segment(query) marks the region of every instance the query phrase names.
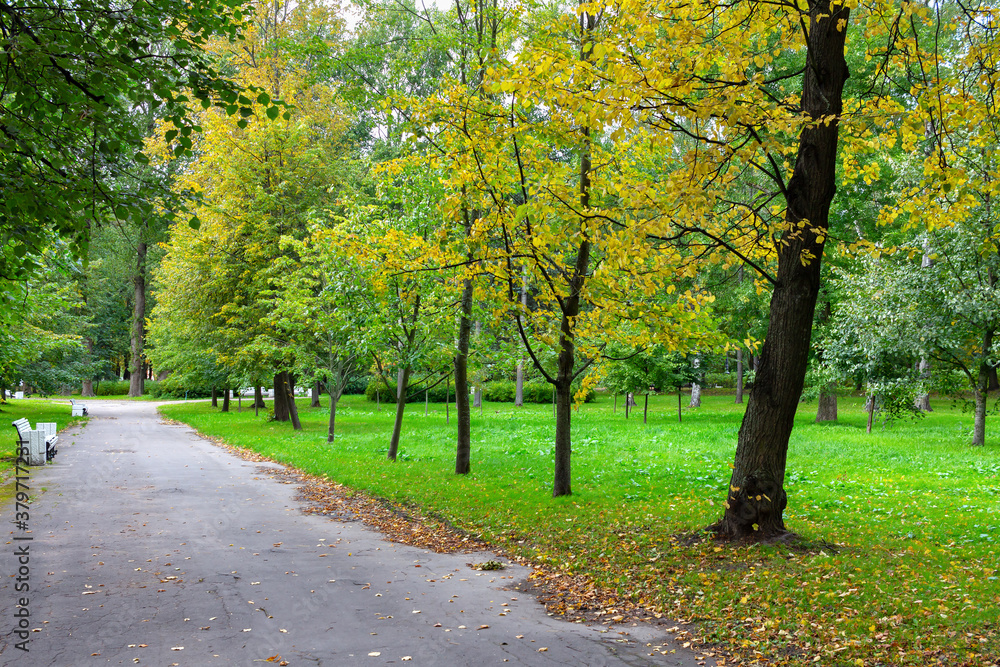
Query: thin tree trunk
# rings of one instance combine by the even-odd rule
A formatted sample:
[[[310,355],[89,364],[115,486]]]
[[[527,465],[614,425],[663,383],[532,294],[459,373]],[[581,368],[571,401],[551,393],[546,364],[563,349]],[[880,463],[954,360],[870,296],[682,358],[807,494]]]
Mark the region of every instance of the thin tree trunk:
[[[975,446],[983,446],[985,443],[985,425],[987,408],[988,396],[981,377],[979,385],[974,391],[974,399],[975,403],[974,412],[974,427],[971,445]]]
[[[677,388],[678,404],[678,419],[679,423],[682,423],[682,388],[679,384]]]
[[[337,404],[341,393],[330,389],[327,390],[330,398],[330,417],[328,423],[327,443],[332,444],[335,439],[335,428]]]
[[[429,412],[429,390],[425,389],[425,417],[428,416]]]
[[[223,403],[221,411],[225,413],[229,412],[230,406],[230,391],[228,387],[223,389]]]
[[[643,419],[645,425],[647,423],[648,407],[648,400],[649,396],[648,391],[645,395],[644,404],[644,408]]]
[[[283,373],[285,385],[285,391],[288,402],[288,410],[290,419],[294,430],[302,430],[302,426],[298,415],[294,392],[295,382],[295,377],[287,371]]]
[[[973,435],[971,445],[976,446],[985,446],[985,429],[989,387],[990,383],[991,367],[985,360],[986,356],[992,352],[994,335],[993,329],[987,329],[984,335],[983,348],[984,361],[980,364],[977,380],[977,385],[974,391],[974,398],[975,402]],[[996,280],[991,280],[991,286]]]
[[[408,365],[400,368],[397,375],[396,412],[393,430],[391,437],[387,458],[391,460],[395,461],[397,456],[406,400],[406,393],[408,386],[411,369]]]
[[[479,378],[476,385],[473,388],[473,400],[472,407],[479,408],[482,415],[483,401],[482,378]],[[481,337],[482,326],[482,322],[477,320],[474,325],[474,335],[477,340]]]
[[[915,407],[922,412],[929,412],[933,411],[930,402],[929,393],[923,392],[916,397],[915,403]],[[930,364],[928,360],[922,358],[919,363],[918,368],[919,377],[925,380],[930,378]]]
[[[744,367],[743,352],[742,348],[738,348],[736,354],[736,384],[735,403],[740,404],[744,403]]]
[[[876,398],[875,394],[872,394],[867,397],[866,404],[866,409],[868,416],[867,418],[866,433],[870,434],[872,430],[874,416],[876,403]]]
[[[146,290],[145,269],[147,250],[147,244],[141,240],[137,245],[137,254],[136,273],[133,280],[134,286],[134,305],[132,323],[131,354],[131,369],[129,391],[128,396],[133,397],[142,396],[143,391],[144,365],[143,357],[144,347],[144,336],[146,301]]]
[[[446,379],[446,399],[445,403],[446,411],[446,425],[450,425],[450,374]]]
[[[461,294],[458,332],[456,344],[456,354],[454,358],[454,370],[456,394],[457,432],[455,470],[456,474],[467,474],[470,470],[471,444],[471,410],[469,402],[468,371],[468,357],[472,327],[473,287],[471,279],[465,277]],[[468,210],[463,210],[467,237],[471,232],[471,218]]]
[[[321,406],[320,399],[320,386],[318,381],[313,383],[311,390],[311,397],[310,408],[318,408]]]
[[[813,121],[801,131],[796,163],[785,189],[787,227],[777,246],[778,268],[771,300],[769,323],[752,392],[739,434],[736,453],[723,516],[711,529],[729,539],[768,539],[784,533],[783,512],[787,504],[784,481],[789,440],[806,373],[814,312],[820,288],[820,270],[831,202],[835,193],[839,120],[842,109],[843,88],[848,75],[844,53],[850,7],[825,0],[810,2],[806,57],[810,65],[804,69],[801,107],[805,115]]]
[[[217,386],[213,384],[211,392],[211,407],[218,407],[217,393]]]
[[[522,407],[524,402],[524,376],[525,364],[523,350],[517,366],[515,401],[515,407]],[[527,308],[527,273],[525,269],[522,276],[522,283],[520,297],[522,308]],[[519,313],[518,318],[523,323],[523,314]]]

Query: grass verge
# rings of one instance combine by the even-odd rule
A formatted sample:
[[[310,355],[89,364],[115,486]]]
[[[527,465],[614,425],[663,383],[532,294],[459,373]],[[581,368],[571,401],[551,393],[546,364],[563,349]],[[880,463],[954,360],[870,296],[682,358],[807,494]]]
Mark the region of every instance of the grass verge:
[[[729,396],[705,396],[700,410],[686,410],[678,424],[676,395],[651,398],[649,422],[643,424],[641,404],[627,421],[607,396],[574,414],[573,495],[553,500],[550,494],[554,422],[550,405],[515,407],[488,403],[473,415],[473,473],[454,476],[454,411],[448,426],[443,405],[408,405],[398,462],[384,460],[393,416],[358,397],[347,397],[338,407],[338,440],[325,444],[326,409],[307,409],[308,400],[299,400],[303,431],[255,417],[250,411],[222,413],[206,404],[164,405],[162,413],[230,444],[384,499],[413,505],[506,552],[573,579],[590,581],[613,595],[596,598],[590,616],[613,615],[613,604],[638,605],[657,615],[697,623],[701,639],[722,644],[741,664],[830,665],[1000,665],[998,553],[1000,534],[1000,420],[989,418],[987,447],[968,447],[973,416],[942,404],[923,420],[896,422],[867,435],[860,399],[842,399],[837,424],[814,424],[814,406],[800,408],[788,456],[786,525],[803,539],[789,544],[734,546],[716,544],[697,532],[720,515],[742,411]],[[573,597],[560,610],[568,614],[589,603]]]
[[[7,446],[0,450],[0,483],[12,473],[17,458],[16,445],[17,434],[11,423],[19,418],[27,418],[33,427],[39,422],[56,422],[60,430],[86,419],[79,417],[71,417],[71,409],[68,401],[63,402],[40,399],[17,399],[3,402],[0,406],[0,427],[8,429]]]

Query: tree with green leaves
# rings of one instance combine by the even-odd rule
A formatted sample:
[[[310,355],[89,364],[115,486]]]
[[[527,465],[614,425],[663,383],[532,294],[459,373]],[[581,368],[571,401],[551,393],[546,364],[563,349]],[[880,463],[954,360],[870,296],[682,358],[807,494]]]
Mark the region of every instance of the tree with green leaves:
[[[0,3],[0,176],[5,184],[0,199],[0,277],[19,280],[39,267],[38,258],[54,237],[66,239],[76,254],[82,257],[90,229],[111,218],[140,220],[153,212],[155,195],[146,188],[132,188],[124,184],[144,182],[133,177],[147,160],[142,149],[149,128],[138,108],[143,108],[172,125],[188,145],[177,145],[181,153],[190,147],[190,136],[199,130],[189,105],[218,106],[233,114],[250,108],[241,101],[241,88],[224,77],[206,49],[213,39],[237,40],[244,25],[245,3],[241,0],[170,0],[112,5],[92,0],[70,2],[55,0],[41,3]]]

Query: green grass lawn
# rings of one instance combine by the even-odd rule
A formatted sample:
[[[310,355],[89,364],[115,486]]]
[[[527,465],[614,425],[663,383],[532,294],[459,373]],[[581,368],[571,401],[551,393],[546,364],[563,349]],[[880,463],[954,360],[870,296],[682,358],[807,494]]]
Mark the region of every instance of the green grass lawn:
[[[899,421],[866,435],[861,399],[841,399],[839,423],[814,425],[815,404],[802,405],[788,456],[786,527],[802,536],[805,545],[731,546],[684,538],[720,517],[743,408],[729,396],[705,396],[700,410],[686,410],[679,425],[676,395],[652,398],[648,424],[642,423],[642,404],[626,421],[620,399],[616,415],[607,395],[573,415],[573,496],[551,499],[554,420],[551,405],[488,404],[472,417],[472,473],[465,478],[453,475],[455,414],[446,426],[443,404],[432,404],[427,417],[422,403],[408,405],[397,463],[385,460],[394,406],[376,407],[359,397],[346,397],[338,408],[338,442],[325,444],[327,409],[307,409],[308,399],[299,399],[303,432],[254,416],[253,411],[222,413],[206,404],[163,406],[162,413],[230,443],[383,498],[415,504],[498,547],[552,569],[584,575],[665,616],[699,622],[703,636],[740,656],[746,665],[759,655],[776,664],[860,665],[999,665],[1000,553],[1000,418],[989,417],[986,447],[968,447],[973,417],[937,400],[934,412],[919,421]]]
[[[27,418],[33,427],[39,422],[55,422],[60,430],[85,419],[80,417],[71,417],[71,408],[68,400],[63,401],[59,400],[52,401],[43,399],[12,399],[0,405],[0,429],[7,429],[7,436],[4,440],[9,444],[0,451],[0,480],[6,479],[13,471],[17,456],[16,447],[17,433],[11,422],[21,418]]]

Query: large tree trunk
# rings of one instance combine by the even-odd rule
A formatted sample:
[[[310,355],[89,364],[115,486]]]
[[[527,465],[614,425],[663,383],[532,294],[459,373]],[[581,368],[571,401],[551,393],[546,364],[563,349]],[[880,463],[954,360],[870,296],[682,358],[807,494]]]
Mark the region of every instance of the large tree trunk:
[[[408,387],[411,370],[410,366],[404,366],[399,369],[397,376],[396,407],[396,414],[387,457],[391,460],[395,461],[397,456],[406,401],[406,394]]]
[[[218,407],[218,394],[217,387],[213,384],[211,391],[211,407]]]
[[[278,372],[273,379],[273,391],[274,395],[273,402],[273,411],[275,420],[281,422],[289,421],[289,401],[286,391],[285,372]]]
[[[314,382],[311,391],[311,398],[310,407],[315,408],[320,407],[320,386],[318,381]]]
[[[255,385],[254,390],[254,405],[255,409],[260,408],[266,407],[264,400],[262,387],[258,385]]]
[[[836,393],[823,386],[819,391],[816,422],[837,421],[837,414],[838,406]]]
[[[223,403],[221,411],[225,413],[230,411],[230,389],[227,387],[223,389]]]
[[[145,278],[147,246],[143,240],[137,244],[137,254],[136,273],[134,277],[134,306],[132,322],[130,385],[128,395],[132,397],[142,396],[145,373],[143,356],[146,301],[146,282]]]
[[[88,377],[82,380],[82,386],[81,397],[95,397],[93,382],[93,377]],[[85,338],[85,346],[87,350],[87,358],[92,359],[94,347],[94,343],[92,339],[88,337],[89,338]]]
[[[711,528],[721,536],[731,539],[768,539],[784,533],[783,511],[787,503],[784,482],[788,444],[805,377],[814,312],[820,285],[820,267],[832,198],[835,191],[838,134],[844,84],[848,76],[844,53],[849,7],[826,0],[810,3],[807,62],[803,78],[802,109],[816,123],[802,130],[795,166],[785,191],[787,231],[783,233],[778,246],[778,269],[770,306],[770,320],[754,384],[738,437],[737,449],[723,517]]]
[[[736,378],[735,403],[740,404],[744,403],[744,368],[743,351],[740,347],[736,353],[737,364],[736,365]]]

